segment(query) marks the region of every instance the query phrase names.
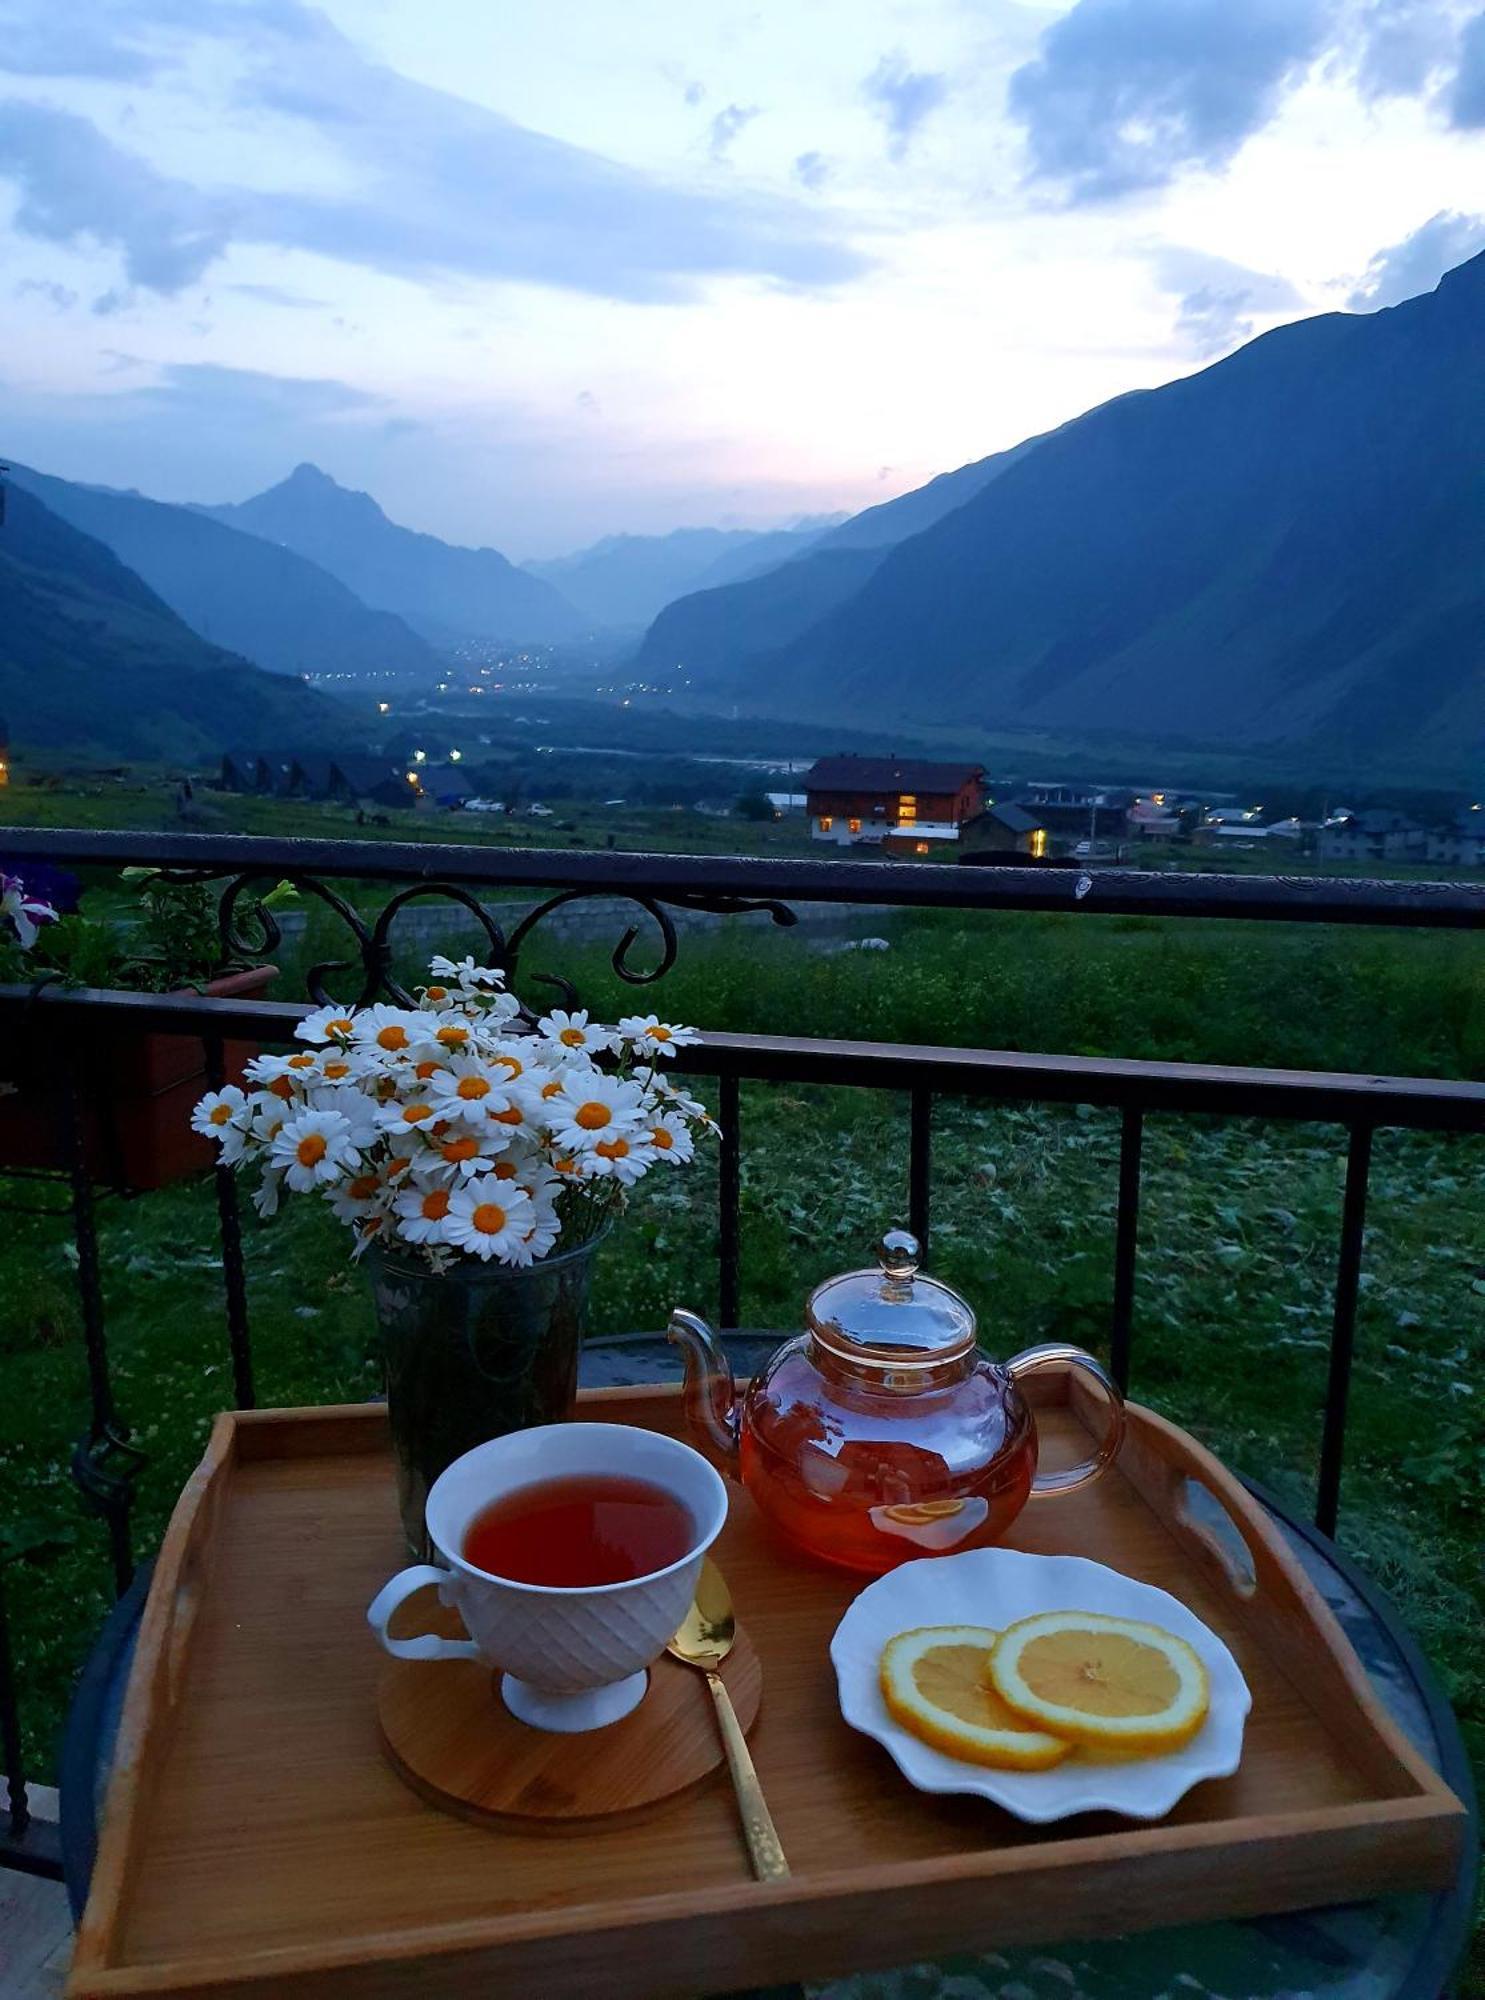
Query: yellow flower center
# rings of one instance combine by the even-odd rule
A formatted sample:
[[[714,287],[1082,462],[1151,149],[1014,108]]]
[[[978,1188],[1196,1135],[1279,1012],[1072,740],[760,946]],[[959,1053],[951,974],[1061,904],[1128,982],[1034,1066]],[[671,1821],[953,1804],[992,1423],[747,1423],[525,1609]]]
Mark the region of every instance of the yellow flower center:
[[[327,1151],[327,1143],[324,1137],[316,1132],[305,1136],[297,1144],[296,1153],[299,1164],[305,1167],[313,1167],[323,1159]]]
[[[509,1161],[499,1161],[493,1166],[492,1171],[495,1178],[504,1181],[513,1180],[516,1170],[514,1164]]]
[[[447,998],[448,989],[440,985],[435,985],[425,988],[425,994],[428,999],[439,1002]]]
[[[559,1094],[563,1088],[560,1080],[555,1079],[542,1086],[541,1095],[544,1100],[549,1100]]]
[[[556,1159],[553,1163],[554,1169],[558,1174],[570,1176],[575,1175],[578,1171],[576,1159],[571,1155]]]
[[[415,1066],[415,1074],[418,1079],[425,1081],[438,1072],[440,1065],[432,1059],[426,1059]]]
[[[661,1024],[657,1024],[646,1028],[645,1033],[649,1038],[661,1043],[665,1043],[673,1040],[671,1029]]]
[[[394,1178],[407,1170],[411,1164],[411,1156],[400,1156],[389,1160],[387,1168],[388,1179]]]
[[[501,1053],[493,1056],[492,1060],[509,1068],[511,1081],[523,1074],[524,1066],[521,1060],[508,1053]]]
[[[293,1086],[286,1077],[281,1076],[272,1080],[267,1087],[271,1092],[286,1101],[291,1101],[293,1097]]]
[[[602,1157],[612,1160],[627,1157],[631,1149],[627,1140],[620,1135],[609,1141],[598,1142],[594,1150]]]
[[[469,1136],[464,1136],[442,1144],[441,1153],[444,1160],[451,1163],[458,1163],[475,1157],[479,1150],[478,1140]]]
[[[422,1202],[421,1212],[424,1219],[440,1221],[447,1215],[451,1198],[446,1190],[436,1189],[425,1195]]]
[[[352,1032],[354,1024],[349,1017],[339,1017],[326,1023],[326,1032],[332,1034],[348,1034]]]
[[[406,1030],[399,1024],[389,1024],[379,1029],[375,1038],[379,1046],[390,1051],[400,1050],[408,1045],[408,1036]]]
[[[487,1078],[479,1075],[470,1075],[461,1078],[457,1086],[457,1096],[466,1101],[482,1099],[489,1094],[492,1086]]]
[[[597,1100],[589,1100],[580,1105],[575,1114],[575,1123],[584,1130],[595,1130],[600,1129],[611,1122],[612,1115],[608,1106]]]
[[[426,1104],[414,1103],[404,1107],[403,1113],[404,1123],[415,1124],[427,1119],[432,1115],[432,1107]]]
[[[481,1233],[492,1235],[498,1233],[505,1228],[507,1220],[507,1211],[497,1204],[488,1202],[477,1205],[472,1212],[471,1219],[472,1226]]]
[[[521,1126],[524,1122],[524,1115],[519,1106],[512,1105],[498,1112],[490,1114],[494,1121],[509,1126]]]
[[[350,1065],[343,1061],[334,1061],[325,1063],[323,1073],[327,1079],[336,1080],[342,1078],[350,1073]]]
[[[224,1102],[213,1107],[209,1115],[209,1121],[213,1126],[220,1127],[229,1121],[232,1115],[232,1107]]]
[[[378,1182],[375,1174],[368,1174],[356,1178],[348,1184],[347,1192],[350,1197],[357,1200],[370,1200],[377,1190]]]
[[[652,1144],[659,1150],[670,1150],[674,1144],[674,1137],[665,1127],[656,1127],[650,1134]]]
[[[565,1045],[569,1047],[580,1047],[584,1045],[585,1035],[583,1030],[575,1027],[568,1027],[560,1031],[558,1039]]]
[[[462,1046],[468,1039],[469,1031],[467,1027],[452,1025],[439,1028],[436,1032],[436,1039],[446,1046],[455,1047]]]
[[[315,1057],[308,1053],[300,1053],[288,1058],[288,1067],[298,1070],[312,1068],[315,1063]]]

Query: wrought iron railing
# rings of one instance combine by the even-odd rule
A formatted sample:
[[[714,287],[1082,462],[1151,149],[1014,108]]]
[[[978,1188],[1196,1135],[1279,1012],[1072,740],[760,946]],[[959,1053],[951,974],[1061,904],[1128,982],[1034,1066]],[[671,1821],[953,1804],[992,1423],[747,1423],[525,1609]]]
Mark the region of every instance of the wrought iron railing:
[[[305,983],[316,1000],[336,978],[339,998],[405,997],[394,975],[397,916],[413,902],[436,898],[462,911],[520,991],[523,950],[550,915],[581,898],[622,898],[639,915],[612,943],[613,970],[636,986],[663,978],[679,952],[676,912],[762,913],[787,926],[800,902],[972,910],[1022,910],[1485,930],[1485,886],[1011,867],[982,868],[751,858],[512,851],[497,847],[7,830],[7,856],[66,866],[150,865],[181,881],[219,881],[223,959],[270,955],[278,941],[274,916],[258,898],[284,880],[329,911],[344,927],[347,954],[312,968]],[[1347,1134],[1347,1159],[1316,1485],[1316,1523],[1332,1533],[1338,1516],[1373,1134],[1380,1127],[1485,1133],[1485,1085],[1465,1082],[735,1034],[711,1034],[678,1055],[679,1068],[718,1080],[721,1126],[716,1284],[722,1324],[737,1324],[739,1300],[743,1080],[811,1082],[894,1091],[907,1097],[910,1117],[905,1179],[909,1224],[926,1246],[931,1236],[933,1103],[939,1096],[1108,1107],[1121,1113],[1110,1334],[1111,1369],[1123,1388],[1131,1378],[1144,1118],[1157,1111],[1335,1123]],[[143,1461],[114,1402],[86,1133],[88,1028],[133,1029],[201,1039],[212,1084],[223,1080],[225,1040],[288,1041],[304,1006],[196,995],[74,990],[55,982],[0,990],[0,1024],[55,1036],[59,1104],[92,1418],[73,1455],[73,1474],[86,1501],[106,1525],[115,1584],[122,1592],[133,1573],[132,1485]],[[28,1814],[17,1685],[0,1569],[0,1767],[7,1781],[8,1817],[0,1816],[0,1862],[57,1873],[56,1846]],[[216,1170],[226,1341],[237,1405],[255,1402],[251,1325],[235,1180]],[[373,918],[340,885],[360,881],[399,885]],[[546,892],[510,922],[492,894]],[[642,922],[654,924],[660,949],[648,964],[636,962]]]

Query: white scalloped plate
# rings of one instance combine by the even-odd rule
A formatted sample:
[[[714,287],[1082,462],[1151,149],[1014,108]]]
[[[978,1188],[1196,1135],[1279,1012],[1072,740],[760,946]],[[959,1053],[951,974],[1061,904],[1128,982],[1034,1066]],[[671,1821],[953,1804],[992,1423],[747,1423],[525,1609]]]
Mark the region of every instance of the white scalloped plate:
[[[963,1793],[985,1797],[1026,1822],[1047,1823],[1076,1813],[1100,1809],[1147,1821],[1163,1817],[1192,1786],[1208,1778],[1231,1775],[1238,1768],[1251,1694],[1229,1649],[1185,1605],[1168,1593],[1082,1557],[1033,1555],[998,1547],[902,1565],[869,1585],[851,1604],[830,1643],[842,1711],[849,1724],[883,1744],[913,1786],[932,1793]],[[1074,1609],[1145,1620],[1186,1639],[1202,1660],[1210,1677],[1210,1709],[1203,1727],[1186,1746],[1166,1755],[1122,1763],[1081,1762],[1076,1756],[1042,1773],[995,1770],[955,1759],[920,1741],[890,1717],[879,1688],[879,1660],[890,1637],[920,1626],[970,1623],[999,1629],[1040,1612]]]

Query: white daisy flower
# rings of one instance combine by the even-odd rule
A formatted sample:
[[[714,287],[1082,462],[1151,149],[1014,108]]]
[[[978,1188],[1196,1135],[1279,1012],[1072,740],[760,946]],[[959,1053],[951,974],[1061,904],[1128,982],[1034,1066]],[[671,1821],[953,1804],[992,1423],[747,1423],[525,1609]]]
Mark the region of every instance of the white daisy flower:
[[[423,1040],[426,1035],[426,1020],[414,1010],[383,1004],[378,1004],[360,1011],[355,1015],[353,1039],[356,1046],[381,1059],[397,1061],[403,1059],[415,1040]]]
[[[281,1129],[286,1118],[292,1115],[292,1108],[273,1090],[265,1090],[253,1094],[249,1099],[246,1114],[246,1128],[253,1150],[261,1150],[270,1145]]]
[[[191,1116],[191,1126],[194,1131],[209,1138],[225,1141],[235,1121],[244,1120],[248,1112],[248,1100],[243,1090],[234,1085],[228,1085],[221,1090],[208,1093],[196,1105]]]
[[[471,1180],[453,1192],[444,1226],[444,1240],[485,1260],[496,1256],[507,1262],[523,1243],[533,1221],[533,1204],[524,1192],[491,1176]]]
[[[656,1076],[651,1079],[646,1093],[659,1101],[666,1111],[673,1111],[700,1124],[706,1131],[719,1129],[704,1105],[686,1090],[668,1078]]]
[[[428,1040],[430,1053],[435,1053],[443,1059],[466,1052],[475,1045],[477,1028],[469,1021],[456,1015],[441,1019]]]
[[[305,1191],[342,1178],[346,1171],[359,1166],[359,1155],[350,1138],[350,1125],[338,1112],[313,1109],[288,1118],[272,1144],[269,1157],[272,1166],[283,1169],[289,1186],[296,1191]]]
[[[522,1084],[498,1087],[484,1102],[482,1107],[485,1124],[494,1128],[509,1145],[522,1138],[534,1139],[539,1136],[545,1121],[545,1108],[539,1094]]]
[[[370,1150],[382,1129],[377,1104],[357,1089],[331,1085],[312,1088],[307,1093],[308,1107],[316,1111],[329,1112],[339,1115],[347,1125],[350,1144],[359,1152]]]
[[[322,1050],[318,1065],[318,1078],[327,1082],[343,1085],[357,1081],[364,1073],[363,1060],[358,1053],[344,1046],[333,1046]]]
[[[507,1073],[504,1067],[492,1071],[478,1056],[457,1056],[430,1078],[430,1096],[442,1116],[454,1116],[471,1121],[482,1121],[487,1100],[505,1094]]]
[[[623,1186],[631,1186],[642,1177],[656,1158],[655,1150],[649,1142],[650,1135],[642,1128],[616,1131],[609,1137],[600,1138],[587,1157],[593,1175],[613,1178]]]
[[[602,1140],[611,1140],[619,1133],[633,1134],[640,1122],[641,1093],[638,1085],[594,1069],[571,1072],[563,1077],[561,1091],[548,1101],[547,1112],[554,1140],[566,1152],[589,1152]]]
[[[534,1038],[503,1037],[488,1041],[483,1048],[484,1062],[501,1075],[501,1080],[509,1083],[542,1068],[542,1047]]]
[[[597,1024],[591,1024],[587,1010],[573,1012],[557,1009],[542,1017],[538,1023],[538,1034],[546,1041],[565,1051],[584,1051],[591,1055],[608,1051],[615,1046],[616,1038],[612,1031]]]
[[[503,1142],[499,1134],[492,1129],[474,1130],[462,1125],[448,1130],[438,1140],[431,1139],[413,1161],[412,1176],[419,1181],[442,1182],[463,1180],[491,1171],[494,1162],[493,1155]]]
[[[670,1164],[681,1165],[689,1163],[694,1156],[694,1138],[684,1118],[672,1111],[664,1111],[654,1118],[645,1134],[656,1156]]]
[[[700,1039],[699,1032],[692,1027],[663,1023],[654,1015],[642,1016],[622,1017],[618,1024],[618,1033],[631,1047],[653,1059],[672,1056],[677,1048],[697,1043]]]
[[[261,1053],[250,1060],[245,1067],[245,1074],[250,1081],[267,1086],[283,1081],[294,1082],[316,1067],[316,1057],[311,1051],[299,1051],[292,1057],[269,1053]]]
[[[399,1223],[399,1233],[408,1241],[416,1244],[441,1243],[447,1240],[446,1227],[452,1199],[450,1189],[440,1186],[430,1186],[411,1190],[397,1197],[393,1207]]]
[[[534,1220],[518,1244],[508,1254],[507,1261],[514,1265],[526,1266],[548,1255],[560,1238],[560,1224],[554,1213],[546,1212]]]
[[[294,1030],[296,1038],[315,1044],[347,1041],[353,1033],[355,1023],[353,1010],[344,1006],[333,1004],[318,1009],[304,1017]]]
[[[383,1106],[378,1115],[378,1124],[383,1133],[396,1139],[429,1131],[438,1121],[438,1113],[430,1093],[416,1096],[404,1102],[393,1100]]]
[[[268,1167],[264,1172],[259,1184],[252,1192],[252,1202],[257,1213],[264,1221],[276,1214],[280,1204],[281,1189],[284,1176],[280,1171]]]
[[[502,969],[477,965],[472,956],[466,955],[462,960],[454,961],[445,956],[437,955],[430,960],[429,970],[434,980],[455,988],[464,993],[493,993],[501,991],[506,983]]]
[[[383,1183],[375,1171],[365,1171],[345,1182],[332,1187],[328,1192],[329,1204],[340,1222],[355,1225],[382,1206],[385,1195]]]
[[[353,1261],[359,1261],[365,1253],[386,1231],[387,1218],[382,1213],[371,1213],[356,1225],[356,1238],[351,1254]]]

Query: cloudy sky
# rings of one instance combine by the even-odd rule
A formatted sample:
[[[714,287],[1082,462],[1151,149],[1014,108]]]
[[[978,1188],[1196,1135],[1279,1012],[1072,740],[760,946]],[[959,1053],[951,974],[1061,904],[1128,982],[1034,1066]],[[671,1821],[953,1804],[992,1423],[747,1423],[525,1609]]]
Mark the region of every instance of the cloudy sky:
[[[1372,310],[1427,288],[1485,241],[1485,9],[1469,0],[604,0],[0,0],[0,454],[169,498],[240,499],[309,457],[413,525],[522,556],[560,552],[608,532],[778,520],[870,504],[1135,387],[1196,369],[1264,328],[1320,310]]]

